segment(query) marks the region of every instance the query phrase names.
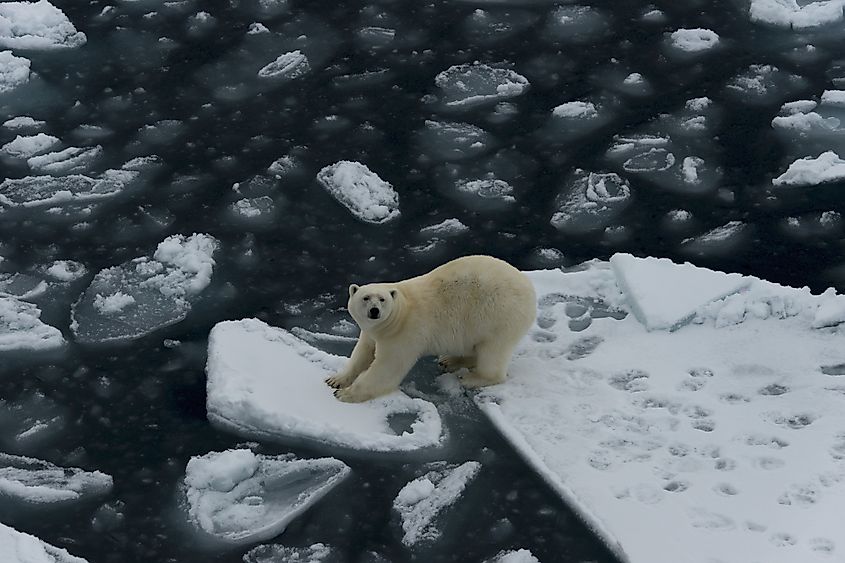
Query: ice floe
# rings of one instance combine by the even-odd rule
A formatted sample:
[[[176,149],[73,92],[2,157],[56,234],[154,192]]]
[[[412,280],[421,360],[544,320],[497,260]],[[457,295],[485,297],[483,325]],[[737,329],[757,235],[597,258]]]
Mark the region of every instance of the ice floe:
[[[815,158],[809,157],[795,160],[783,174],[773,179],[772,183],[777,186],[811,186],[820,184],[845,180],[845,160],[841,159],[834,151],[828,151]]]
[[[529,83],[525,77],[510,69],[492,67],[486,64],[474,63],[453,66],[435,76],[435,83],[442,93],[441,100],[447,108],[456,109],[471,108],[483,103],[494,102],[503,99],[513,98],[522,94],[528,89]]]
[[[0,51],[0,94],[2,94],[13,91],[19,86],[28,82],[30,78],[30,68],[31,62],[26,58],[14,56],[11,51]]]
[[[473,158],[488,151],[493,144],[493,140],[489,133],[477,126],[465,123],[427,120],[423,129],[418,135],[420,147],[423,154],[435,161],[455,161]]]
[[[750,0],[749,14],[752,21],[794,29],[804,29],[817,27],[841,21],[845,7],[845,0],[824,0],[809,2],[794,0]]]
[[[336,199],[356,217],[363,221],[371,223],[382,223],[395,219],[400,216],[398,195],[390,183],[383,180],[365,165],[358,162],[340,161],[320,170],[317,176],[317,181]]]
[[[541,563],[528,549],[518,549],[520,550],[503,551],[484,563]]]
[[[489,387],[475,396],[476,402],[518,451],[605,541],[621,560],[633,563],[743,561],[750,555],[770,563],[820,563],[840,556],[842,533],[838,514],[845,501],[845,448],[842,374],[845,360],[842,344],[845,316],[845,297],[830,290],[821,295],[748,277],[710,271],[657,259],[615,255],[610,263],[593,261],[574,271],[529,271],[538,294],[538,324],[517,350],[505,384]],[[572,327],[571,316],[583,308],[592,321]],[[623,311],[623,315],[607,316],[608,311]]]
[[[263,67],[258,72],[259,77],[268,79],[287,80],[294,79],[304,75],[310,71],[310,66],[307,58],[300,50],[295,50],[281,55],[274,60]]]
[[[215,261],[212,256],[220,244],[212,237],[203,233],[189,236],[173,235],[161,242],[152,257],[139,257],[98,272],[87,289],[73,306],[71,328],[78,341],[92,343],[134,339],[184,319],[202,291],[209,285]]]
[[[331,547],[321,543],[317,543],[301,548],[284,546],[279,544],[263,545],[254,548],[244,555],[243,563],[318,563],[341,562],[342,558],[338,552]]]
[[[566,182],[556,202],[556,210],[551,219],[551,224],[559,230],[569,233],[584,233],[606,227],[629,206],[631,198],[631,191],[628,182],[615,173],[601,173],[576,169]]]
[[[27,159],[39,154],[46,152],[60,143],[59,139],[53,136],[42,133],[24,136],[19,135],[13,140],[0,147],[0,151],[11,157]]]
[[[97,178],[78,174],[58,177],[52,176],[27,176],[23,178],[11,178],[4,180],[0,186],[0,205],[15,208],[41,208],[95,202],[115,197],[128,188],[139,175],[137,171],[120,169],[107,171]]]
[[[256,543],[280,535],[291,521],[310,507],[338,485],[351,471],[342,461],[330,458],[296,460],[285,456],[266,456],[242,449],[211,453],[193,457],[187,464],[183,489],[185,508],[189,522],[203,534],[226,543],[239,544]]]
[[[441,464],[422,476],[406,484],[398,493],[393,503],[393,508],[400,516],[403,532],[402,543],[408,546],[413,546],[420,542],[434,541],[441,536],[442,530],[437,521],[439,515],[458,500],[470,481],[476,477],[481,468],[481,464],[475,461],[468,461],[460,465],[452,466]]]
[[[87,41],[84,33],[78,31],[63,12],[46,0],[40,0],[36,2],[8,2],[0,4],[0,46],[8,48],[36,50],[79,47]]]
[[[31,458],[0,453],[0,497],[5,497],[3,506],[0,512],[7,508],[9,503],[16,504],[57,506],[104,494],[110,491],[113,482],[110,476],[98,471],[89,472],[81,469],[60,467],[45,461]]]
[[[64,338],[59,330],[40,321],[41,310],[35,305],[11,296],[5,296],[0,293],[0,352],[17,351],[40,351],[61,348],[65,343]]]
[[[440,446],[441,440],[441,421],[435,407],[427,401],[410,398],[400,392],[365,403],[352,404],[338,401],[324,379],[340,369],[346,359],[320,351],[284,329],[273,327],[254,319],[220,322],[212,329],[209,339],[207,397],[208,418],[215,425],[247,437],[288,441],[303,441],[348,449],[379,451],[406,451]],[[391,429],[391,420],[396,414],[415,419],[408,430],[397,433]]]
[[[66,550],[53,546],[34,536],[16,530],[0,522],[0,559],[5,563],[88,563],[86,560],[69,554]]]
[[[718,34],[709,29],[696,28],[692,29],[679,29],[673,32],[669,35],[670,47],[686,53],[698,53],[711,50],[719,44],[720,39]]]

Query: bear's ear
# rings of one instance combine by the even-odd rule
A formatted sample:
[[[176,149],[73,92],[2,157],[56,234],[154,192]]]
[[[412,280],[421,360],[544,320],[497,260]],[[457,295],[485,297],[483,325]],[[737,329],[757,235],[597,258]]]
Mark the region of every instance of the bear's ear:
[[[399,290],[393,289],[391,289],[390,292],[390,296],[395,299],[397,295],[398,291]]]
[[[349,296],[351,297],[357,292],[360,287],[359,285],[355,284],[350,284],[349,289]]]

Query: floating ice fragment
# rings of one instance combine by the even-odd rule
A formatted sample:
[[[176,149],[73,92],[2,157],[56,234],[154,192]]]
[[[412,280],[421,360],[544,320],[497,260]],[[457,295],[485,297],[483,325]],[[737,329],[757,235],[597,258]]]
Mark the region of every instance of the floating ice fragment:
[[[558,197],[556,205],[557,209],[551,219],[551,224],[559,230],[570,233],[581,233],[604,228],[620,214],[629,205],[631,192],[628,182],[615,173],[594,173],[577,168]]]
[[[279,544],[263,545],[254,548],[244,555],[243,563],[327,563],[331,561],[341,562],[341,557],[331,547],[321,543],[317,543],[310,546],[301,548],[284,546]]]
[[[99,179],[81,175],[71,175],[62,177],[44,176],[29,176],[18,179],[7,179],[0,184],[0,205],[26,208],[62,205],[95,201],[113,197],[123,191],[127,184],[136,177],[137,173],[125,172],[121,174],[104,174]]]
[[[270,33],[270,30],[263,24],[259,22],[251,23],[247,32],[250,35],[265,33]]]
[[[197,297],[210,284],[214,263],[213,254],[220,244],[212,237],[201,233],[190,236],[174,235],[160,243],[153,257],[141,257],[100,271],[80,298],[73,306],[71,328],[78,340],[84,342],[104,342],[134,339],[184,319]]]
[[[436,409],[431,403],[418,399],[412,399],[400,392],[364,403],[354,404],[339,402],[323,380],[341,368],[346,359],[322,352],[283,329],[271,327],[258,320],[247,319],[217,323],[209,335],[207,401],[208,419],[216,425],[250,438],[302,441],[340,448],[377,451],[406,451],[439,446],[441,441],[441,422]],[[397,414],[409,415],[416,418],[409,431],[398,434],[390,429],[390,418]]]
[[[0,352],[18,350],[29,350],[34,351],[54,349],[63,346],[65,341],[60,331],[54,327],[44,324],[40,319],[41,311],[37,306],[20,300],[14,297],[0,296]]]
[[[781,70],[773,65],[763,64],[752,64],[747,69],[728,81],[726,88],[727,92],[733,94],[737,100],[747,104],[767,104],[783,100],[788,97],[793,90],[797,90],[807,82],[801,77]]]
[[[43,270],[46,274],[56,280],[63,282],[69,282],[74,281],[84,276],[87,272],[87,268],[82,264],[78,262],[69,260],[57,260],[52,263]]]
[[[639,321],[649,330],[675,330],[693,318],[697,310],[711,301],[715,301],[742,290],[750,283],[750,279],[737,274],[726,274],[698,267],[689,263],[677,264],[668,259],[638,258],[628,254],[615,254],[610,261],[619,286],[625,296],[626,302]]]
[[[66,426],[66,414],[60,406],[41,392],[37,391],[25,393],[14,401],[0,399],[0,448],[6,451],[25,454],[39,449],[43,450],[45,444],[57,438]]]
[[[223,542],[240,545],[259,542],[279,535],[293,519],[309,508],[340,483],[349,473],[349,467],[334,458],[295,460],[285,456],[267,456],[253,453],[248,450],[228,450],[194,457],[188,462],[183,487],[188,519],[199,531]]]
[[[295,50],[281,55],[274,60],[263,67],[258,72],[258,76],[267,79],[283,79],[288,80],[298,78],[310,71],[310,65],[307,57],[299,50]]]
[[[447,219],[437,224],[421,228],[419,233],[423,236],[453,236],[464,233],[470,229],[458,219],[453,218],[451,219]]]
[[[553,109],[552,113],[555,117],[566,118],[592,119],[598,117],[598,112],[595,106],[592,102],[576,101],[571,101],[557,106]]]
[[[38,50],[43,49],[74,48],[85,44],[86,40],[85,34],[77,31],[65,14],[46,0],[41,0],[37,2],[10,2],[0,3],[0,46],[9,48]]]
[[[85,172],[103,153],[103,148],[99,145],[91,148],[71,147],[59,151],[27,158],[27,163],[33,171],[44,174],[61,175]]]
[[[47,123],[40,120],[35,120],[34,118],[27,116],[19,116],[8,120],[3,123],[3,127],[13,130],[26,129],[37,129],[42,127]]]
[[[520,550],[503,551],[499,553],[491,559],[488,560],[484,563],[540,563],[540,561],[532,554],[530,550],[524,549],[518,549]]]
[[[820,184],[845,180],[845,160],[841,159],[834,151],[827,151],[816,158],[808,157],[794,161],[784,173],[772,180],[774,186],[811,186]]]
[[[507,181],[491,177],[468,180],[461,180],[456,183],[456,190],[465,194],[469,194],[487,200],[498,200],[505,203],[511,203],[515,201],[513,188]]]
[[[686,53],[698,53],[712,49],[719,44],[719,35],[708,29],[696,28],[694,29],[678,29],[670,34],[670,43],[672,47]]]
[[[794,29],[802,29],[818,27],[841,21],[845,7],[845,0],[822,0],[809,2],[794,0],[750,0],[749,14],[752,21]]]
[[[519,96],[527,90],[529,83],[525,77],[509,69],[491,67],[484,64],[474,63],[453,66],[446,70],[439,73],[435,78],[435,84],[443,93],[443,101],[448,108],[470,108],[479,104]]]
[[[66,550],[52,546],[36,537],[16,530],[0,522],[0,561],[7,563],[89,563],[84,559],[70,555]]]
[[[18,503],[22,502],[31,505],[47,504],[53,506],[72,502],[107,493],[112,488],[112,477],[98,471],[90,472],[75,468],[65,468],[37,459],[0,453],[0,496]],[[0,511],[7,507],[3,506]]]
[[[394,190],[391,184],[383,180],[365,165],[357,162],[341,161],[325,167],[317,175],[317,181],[336,199],[350,211],[356,217],[362,221],[379,224],[395,219],[400,215],[398,195]]]
[[[7,93],[28,82],[30,78],[30,60],[22,57],[14,56],[11,51],[2,51],[0,54],[0,94]],[[1,25],[3,20],[0,20]]]
[[[0,148],[0,151],[12,157],[26,159],[47,151],[59,144],[60,140],[53,136],[42,133],[30,136],[24,136],[18,135],[14,140],[7,143]]]
[[[457,466],[448,466],[433,470],[405,485],[399,492],[393,503],[393,508],[399,513],[404,534],[402,539],[403,545],[412,546],[421,541],[432,541],[440,537],[442,530],[436,526],[436,518],[446,509],[457,501],[470,481],[475,478],[481,468],[481,463],[469,461]]]
[[[419,140],[423,154],[437,161],[454,161],[473,158],[487,151],[492,143],[490,136],[487,132],[480,128],[471,124],[455,122],[445,122],[426,120],[424,129],[419,133]]]
[[[696,255],[703,256],[719,254],[724,254],[733,250],[742,242],[747,239],[747,233],[751,227],[746,223],[738,220],[733,220],[712,229],[694,238],[687,239],[682,242],[682,248],[685,252]]]

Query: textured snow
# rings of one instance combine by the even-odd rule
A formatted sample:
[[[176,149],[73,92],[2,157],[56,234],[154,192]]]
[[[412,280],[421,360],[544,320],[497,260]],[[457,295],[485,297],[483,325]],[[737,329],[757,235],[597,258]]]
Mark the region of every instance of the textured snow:
[[[330,561],[338,561],[342,560],[331,547],[321,543],[317,543],[310,546],[301,548],[273,544],[257,546],[244,555],[243,563],[322,563]]]
[[[845,160],[841,159],[834,151],[828,151],[815,158],[809,157],[795,160],[783,174],[773,179],[772,183],[777,186],[810,186],[825,183],[839,181],[845,179]]]
[[[52,546],[36,537],[16,530],[0,522],[0,560],[4,563],[88,563],[85,559],[70,555],[66,550]]]
[[[598,112],[595,106],[592,102],[578,101],[572,101],[559,105],[554,108],[552,112],[555,117],[570,118],[592,119],[598,116]]]
[[[382,179],[365,165],[358,162],[342,161],[325,167],[317,174],[317,180],[328,192],[351,212],[354,216],[363,221],[373,223],[382,223],[395,219],[400,215],[398,195],[390,184]]]
[[[58,348],[64,345],[65,341],[60,331],[52,326],[47,325],[40,320],[41,311],[37,306],[10,296],[4,296],[0,293],[0,352],[18,350],[42,351]]]
[[[433,541],[440,537],[443,531],[437,524],[438,516],[457,501],[471,480],[475,478],[481,468],[481,464],[474,461],[468,461],[458,466],[449,466],[434,469],[405,485],[399,492],[393,503],[393,509],[399,513],[404,534],[402,540],[405,545],[412,546],[422,541]]]
[[[71,328],[78,340],[85,342],[103,342],[133,339],[183,320],[200,294],[210,283],[215,262],[212,256],[220,245],[215,238],[204,234],[172,235],[160,243],[152,257],[140,257],[100,271],[73,307]]]
[[[61,175],[86,172],[96,160],[102,156],[103,150],[102,146],[89,147],[91,148],[75,147],[69,147],[60,151],[34,156],[27,159],[27,163],[32,170],[41,174]]]
[[[518,549],[520,550],[505,551],[501,552],[491,559],[485,563],[541,563],[528,549]]]
[[[675,31],[670,34],[671,45],[679,50],[690,53],[700,52],[710,50],[719,44],[719,35],[708,29],[696,28],[694,29],[680,29]]]
[[[112,486],[112,477],[98,471],[90,472],[75,468],[60,467],[45,461],[0,453],[0,497],[7,497],[3,502],[20,501],[30,504],[48,504],[53,505],[72,502],[109,492]]]
[[[811,28],[838,22],[843,19],[843,8],[845,8],[845,0],[824,0],[809,2],[794,0],[750,0],[749,15],[753,21],[778,26],[799,29]]]
[[[14,140],[7,143],[0,148],[0,150],[8,155],[13,157],[26,159],[49,150],[61,142],[59,139],[53,136],[42,133],[30,136],[24,136],[18,135]]]
[[[220,322],[212,329],[209,339],[207,374],[207,414],[212,423],[247,437],[288,441],[305,441],[344,448],[379,451],[405,451],[438,446],[441,441],[441,422],[435,406],[421,399],[412,399],[398,391],[388,396],[357,404],[339,402],[324,379],[341,368],[346,359],[322,352],[281,328],[276,328],[254,319]],[[395,414],[409,414],[417,417],[410,430],[398,435],[390,429],[389,420]]]
[[[248,450],[228,450],[194,457],[187,464],[183,490],[185,497],[186,510],[189,522],[205,534],[227,543],[238,544],[256,543],[279,535],[293,519],[308,509],[339,484],[349,473],[349,468],[342,462],[333,458],[298,460],[282,456],[270,456],[255,454]]]
[[[10,48],[39,50],[78,47],[86,43],[86,35],[78,31],[63,12],[46,0],[35,2],[10,2],[0,3],[0,46]]]
[[[506,383],[486,388],[474,398],[495,425],[537,471],[605,541],[623,562],[642,563],[745,562],[749,554],[766,563],[818,563],[840,557],[841,522],[838,516],[845,499],[842,387],[836,377],[845,361],[842,340],[845,318],[845,297],[830,290],[821,295],[752,278],[701,269],[660,259],[614,255],[610,262],[593,262],[574,272],[548,271],[529,272],[538,294],[538,324],[517,349]],[[569,328],[567,303],[590,303],[587,327]],[[658,318],[661,326],[674,325],[692,309],[694,319],[673,331],[651,330],[637,317]],[[621,319],[601,312],[619,308],[632,313]]]
[[[14,56],[11,51],[0,51],[0,94],[7,93],[28,82],[30,78],[30,69],[31,61],[25,58]]]

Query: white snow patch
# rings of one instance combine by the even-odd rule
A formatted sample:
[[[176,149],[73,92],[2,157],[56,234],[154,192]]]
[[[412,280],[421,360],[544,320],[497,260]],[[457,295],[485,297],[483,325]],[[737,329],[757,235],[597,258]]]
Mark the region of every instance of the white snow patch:
[[[598,117],[598,112],[595,106],[592,102],[576,101],[571,101],[557,106],[553,109],[552,113],[555,117],[575,119],[592,119]]]
[[[101,294],[96,294],[94,301],[94,306],[101,314],[113,314],[118,313],[127,307],[135,303],[135,298],[130,295],[118,291],[109,295],[105,296]]]
[[[0,94],[9,92],[28,82],[30,78],[30,69],[31,61],[25,58],[14,56],[11,51],[2,51],[0,54]]]
[[[841,159],[834,151],[826,151],[816,158],[808,157],[799,159],[793,162],[784,173],[773,179],[772,184],[778,186],[811,186],[835,181],[845,180],[845,160]]]
[[[60,331],[54,327],[44,324],[40,319],[41,311],[36,305],[22,301],[14,297],[8,296],[0,296],[0,352],[16,350],[28,350],[37,351],[53,349],[63,346],[65,341]]]
[[[0,453],[0,495],[29,504],[51,504],[66,503],[106,493],[111,489],[113,482],[111,477],[98,471],[90,472],[75,468],[60,467],[45,461]]]
[[[845,0],[823,0],[811,2],[792,0],[750,0],[749,14],[752,21],[783,27],[797,29],[803,29],[817,27],[841,21],[843,17],[843,8],[845,8]]]
[[[324,167],[317,175],[317,181],[356,217],[363,221],[373,223],[382,223],[395,219],[400,215],[398,195],[390,183],[383,180],[365,165],[358,162],[346,161],[340,161],[332,165]]]
[[[685,52],[692,53],[696,53],[709,50],[718,45],[720,40],[718,34],[708,29],[696,28],[694,29],[678,29],[670,34],[671,45],[676,48]]]
[[[0,147],[0,151],[10,156],[18,158],[28,159],[34,156],[47,151],[59,144],[60,140],[56,137],[42,133],[30,136],[23,136],[19,135],[13,140]]]
[[[0,46],[9,48],[38,50],[79,47],[87,42],[85,34],[77,31],[65,14],[46,0],[35,2],[10,2],[0,3]]]
[[[0,522],[0,560],[4,563],[89,563],[84,559],[70,555],[66,550],[53,546],[34,536],[16,530]]]

